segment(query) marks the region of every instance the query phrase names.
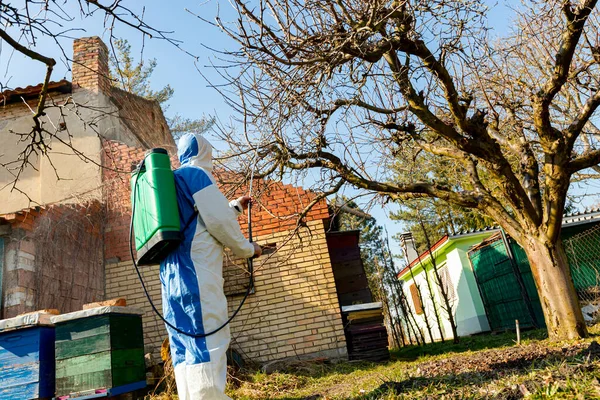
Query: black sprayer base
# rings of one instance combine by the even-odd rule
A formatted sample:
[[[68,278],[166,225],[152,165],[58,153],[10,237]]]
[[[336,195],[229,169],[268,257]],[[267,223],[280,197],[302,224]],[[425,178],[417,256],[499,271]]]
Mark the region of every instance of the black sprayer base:
[[[157,231],[147,242],[144,246],[137,250],[137,264],[141,266],[146,265],[154,265],[158,264],[171,252],[177,248],[183,239],[183,234],[179,231]]]

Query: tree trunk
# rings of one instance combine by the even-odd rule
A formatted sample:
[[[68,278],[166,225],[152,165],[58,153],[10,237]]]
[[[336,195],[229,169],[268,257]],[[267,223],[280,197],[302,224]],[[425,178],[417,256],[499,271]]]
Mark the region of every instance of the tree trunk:
[[[562,240],[559,238],[556,244],[550,244],[548,240],[531,238],[527,239],[524,248],[529,260],[540,298],[549,337],[553,339],[575,339],[587,336],[587,330],[575,290]]]

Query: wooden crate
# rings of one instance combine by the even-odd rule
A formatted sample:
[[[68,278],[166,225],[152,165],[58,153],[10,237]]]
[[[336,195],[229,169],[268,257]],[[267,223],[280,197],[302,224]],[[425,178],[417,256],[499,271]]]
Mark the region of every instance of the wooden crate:
[[[141,315],[124,315],[113,313],[106,313],[56,323],[56,395],[60,396],[97,389],[105,389],[118,387],[138,382],[145,381],[145,369],[142,324]]]
[[[0,399],[9,400],[44,399],[52,398],[54,394],[55,373],[54,364],[54,348],[55,332],[53,327],[43,326],[34,326],[0,332]]]

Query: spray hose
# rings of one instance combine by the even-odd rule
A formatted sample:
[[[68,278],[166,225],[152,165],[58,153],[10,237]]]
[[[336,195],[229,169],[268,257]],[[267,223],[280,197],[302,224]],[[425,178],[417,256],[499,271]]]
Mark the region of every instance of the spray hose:
[[[198,333],[184,331],[167,321],[157,308],[152,299],[147,289],[136,261],[133,249],[133,223],[136,205],[136,194],[139,175],[145,164],[146,156],[141,162],[138,167],[138,171],[133,188],[133,196],[132,209],[129,232],[129,242],[130,254],[138,277],[148,301],[151,306],[154,313],[171,329],[185,336],[196,338],[204,338],[214,334],[220,331],[232,321],[241,309],[254,287],[253,278],[253,258],[248,258],[249,283],[246,291],[238,307],[228,319],[219,327],[209,332],[200,334]],[[252,215],[251,210],[253,201],[249,201],[247,210],[248,214],[248,223],[249,241],[252,242]],[[250,188],[249,193],[252,193],[253,170],[250,182]]]

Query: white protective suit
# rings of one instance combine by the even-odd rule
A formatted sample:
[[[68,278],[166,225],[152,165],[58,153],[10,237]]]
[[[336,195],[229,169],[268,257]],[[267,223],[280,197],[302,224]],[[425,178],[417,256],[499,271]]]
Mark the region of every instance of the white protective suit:
[[[209,332],[221,326],[228,318],[227,301],[223,291],[222,267],[223,263],[223,246],[227,246],[239,257],[248,258],[254,256],[254,247],[242,234],[237,217],[243,210],[238,201],[228,202],[218,188],[212,175],[212,148],[209,142],[198,134],[186,134],[178,141],[178,153],[182,166],[174,172],[184,242],[161,263],[160,275],[162,287],[163,310],[166,320],[183,331],[199,334]],[[207,400],[230,399],[224,393],[226,381],[226,353],[230,340],[230,332],[228,325],[218,332],[205,338],[196,338],[184,335],[168,328],[172,358],[175,372],[176,383],[180,400]]]

